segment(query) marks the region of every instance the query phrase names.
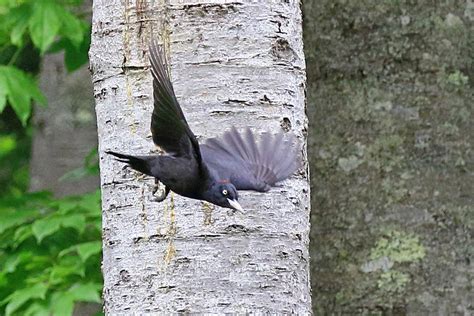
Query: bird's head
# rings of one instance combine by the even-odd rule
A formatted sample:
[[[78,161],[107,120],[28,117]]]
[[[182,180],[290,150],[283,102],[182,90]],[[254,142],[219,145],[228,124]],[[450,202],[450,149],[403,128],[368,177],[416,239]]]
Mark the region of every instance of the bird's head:
[[[241,206],[238,201],[238,193],[234,185],[227,181],[220,181],[212,184],[209,190],[207,195],[206,200],[221,207],[230,208],[244,212],[243,208]]]

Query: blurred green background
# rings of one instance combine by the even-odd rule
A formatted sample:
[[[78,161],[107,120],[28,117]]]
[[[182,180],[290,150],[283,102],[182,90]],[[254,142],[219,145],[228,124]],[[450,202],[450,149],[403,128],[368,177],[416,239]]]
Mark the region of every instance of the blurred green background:
[[[308,0],[303,2],[305,45],[308,80],[309,154],[312,192],[311,269],[313,308],[315,315],[469,315],[474,313],[474,187],[473,112],[474,1]],[[92,87],[86,63],[90,37],[91,2],[75,0],[0,0],[0,315],[72,315],[93,315],[99,310],[102,279],[100,272],[100,202]]]
[[[71,315],[78,302],[100,303],[102,280],[100,269],[101,235],[100,196],[96,179],[98,173],[97,156],[94,142],[81,134],[81,123],[92,135],[96,134],[93,113],[88,115],[77,102],[70,102],[81,85],[78,80],[78,69],[87,65],[87,53],[90,41],[90,4],[79,1],[41,1],[31,0],[19,1],[0,0],[0,225],[0,315]],[[93,107],[90,79],[85,68],[87,87],[85,91],[88,109]],[[82,149],[76,142],[85,142]],[[33,110],[33,104],[39,105]]]

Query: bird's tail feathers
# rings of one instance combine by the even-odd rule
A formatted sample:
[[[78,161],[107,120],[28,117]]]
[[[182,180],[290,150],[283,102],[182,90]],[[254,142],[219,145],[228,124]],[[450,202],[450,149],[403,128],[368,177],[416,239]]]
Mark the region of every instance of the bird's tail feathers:
[[[153,176],[151,168],[150,157],[144,156],[136,156],[128,155],[111,151],[106,151],[106,153],[112,155],[116,157],[115,159],[118,161],[128,164],[131,168],[140,172],[148,175]]]

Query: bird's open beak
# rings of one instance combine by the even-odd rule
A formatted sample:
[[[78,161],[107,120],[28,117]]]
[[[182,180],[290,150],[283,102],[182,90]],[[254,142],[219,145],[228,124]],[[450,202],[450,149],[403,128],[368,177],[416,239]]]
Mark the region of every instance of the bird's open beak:
[[[232,208],[233,208],[239,211],[244,212],[244,210],[239,203],[235,200],[227,199]]]

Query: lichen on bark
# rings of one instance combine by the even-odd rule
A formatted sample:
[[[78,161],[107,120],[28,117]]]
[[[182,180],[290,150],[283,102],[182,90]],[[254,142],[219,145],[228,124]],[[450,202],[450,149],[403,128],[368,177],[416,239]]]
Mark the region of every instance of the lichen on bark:
[[[473,7],[469,1],[377,1],[376,0],[305,1],[305,44],[308,74],[308,113],[310,120],[309,142],[312,186],[312,229],[311,238],[313,309],[316,315],[337,313],[468,315],[474,312],[473,224],[474,220],[474,161],[472,115],[474,100],[472,91],[474,46]],[[382,251],[380,241],[385,239],[391,248],[397,244],[406,250]],[[396,254],[405,256],[406,260],[395,260]]]

